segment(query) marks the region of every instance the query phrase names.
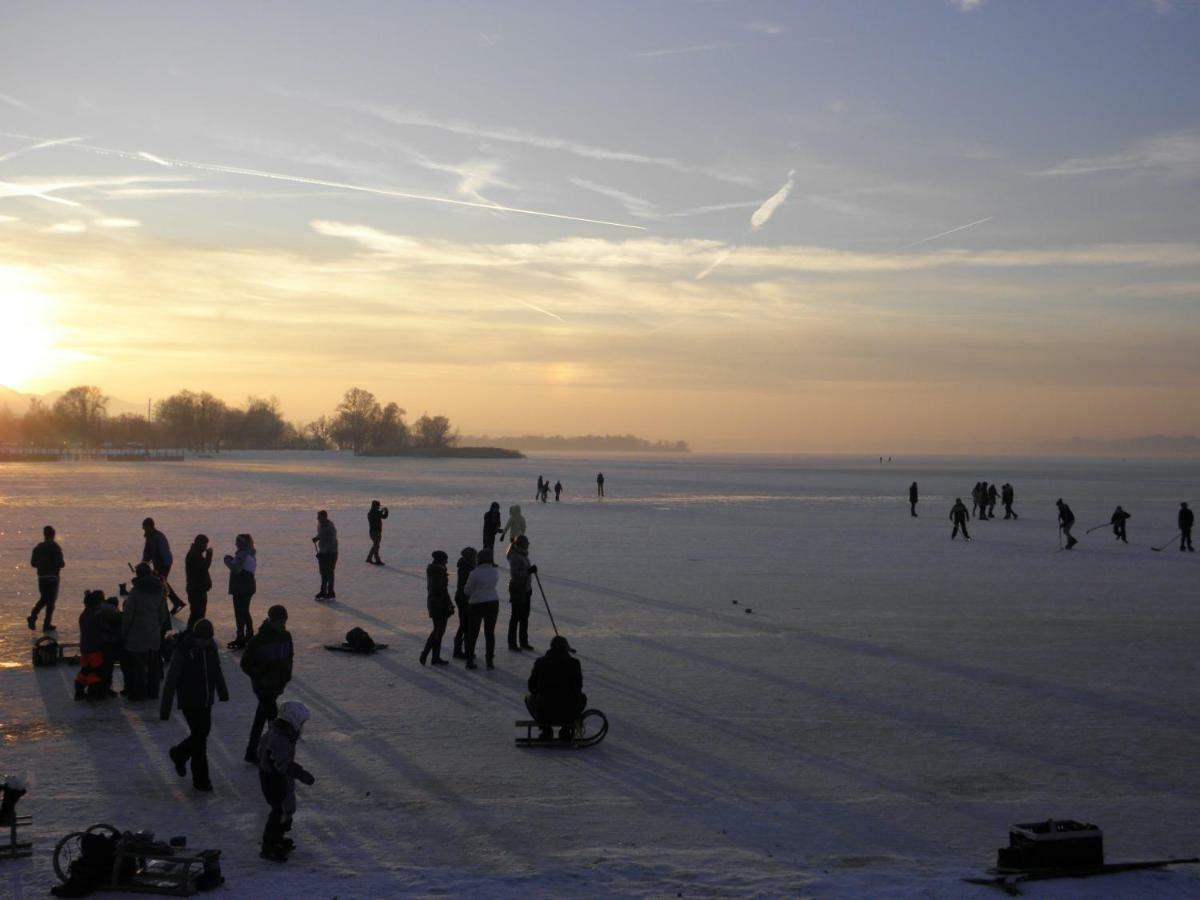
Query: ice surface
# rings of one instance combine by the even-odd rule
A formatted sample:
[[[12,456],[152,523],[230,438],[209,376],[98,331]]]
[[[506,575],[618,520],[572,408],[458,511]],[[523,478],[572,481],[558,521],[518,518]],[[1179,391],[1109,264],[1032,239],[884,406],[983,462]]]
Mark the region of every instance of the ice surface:
[[[639,896],[990,897],[992,891],[959,881],[992,865],[1011,823],[1058,815],[1102,826],[1110,861],[1200,852],[1197,554],[1149,551],[1173,535],[1178,501],[1196,498],[1200,466],[1180,464],[997,460],[866,461],[785,457],[537,457],[522,461],[358,460],[339,454],[241,454],[181,463],[19,464],[0,469],[0,772],[29,771],[32,788],[19,809],[34,816],[35,858],[0,863],[0,896],[40,897],[54,880],[48,854],[61,834],[98,822],[188,836],[191,847],[221,847],[229,896],[375,897],[395,893],[485,896]],[[256,857],[265,812],[254,769],[241,761],[254,700],[233,656],[222,651],[233,700],[216,708],[211,749],[215,793],[201,797],[173,773],[165,750],[185,733],[180,716],[161,724],[154,705],[73,703],[70,668],[31,670],[25,617],[37,594],[27,555],[47,522],[56,525],[67,561],[57,618],[62,639],[74,639],[82,590],[127,580],[146,513],[171,537],[182,587],[182,556],[195,532],[208,533],[221,556],[238,531],[251,531],[260,551],[255,621],[272,602],[288,604],[298,653],[291,695],[314,711],[298,756],[319,780],[300,791],[293,860],[280,867]],[[428,630],[422,573],[430,551],[479,544],[481,515],[491,500],[524,506],[532,547],[559,626],[578,649],[590,702],[608,713],[612,731],[601,746],[572,753],[513,748],[530,658],[499,649],[496,672],[422,668],[416,658]],[[1087,881],[1029,884],[1031,897],[1200,897],[1196,866]],[[974,543],[949,542],[948,508],[980,478],[1015,484],[1020,521],[971,522]],[[336,605],[312,602],[318,581],[310,544],[316,508],[328,508],[342,538]],[[363,659],[319,649],[359,624],[392,649]],[[374,497],[389,505],[381,570],[367,565],[366,509]],[[1053,501],[1061,495],[1075,508],[1081,545],[1070,553],[1058,551]],[[209,608],[223,646],[234,624],[218,557]],[[1132,512],[1129,547],[1115,543],[1107,528],[1082,537],[1119,503]],[[565,483],[564,502],[533,502],[537,474]],[[552,632],[536,594],[532,642],[542,649]],[[920,519],[908,517],[907,485],[921,482]],[[607,500],[594,499],[596,471],[605,471]]]

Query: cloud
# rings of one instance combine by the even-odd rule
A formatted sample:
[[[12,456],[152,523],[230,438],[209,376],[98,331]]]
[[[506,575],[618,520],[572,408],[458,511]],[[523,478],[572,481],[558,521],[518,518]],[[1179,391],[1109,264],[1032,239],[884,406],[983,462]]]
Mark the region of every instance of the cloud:
[[[994,217],[989,216],[984,218],[967,223],[912,242],[901,247],[897,248],[897,252],[904,251],[916,246],[933,241],[939,238],[974,227],[975,226],[992,220]]]
[[[644,58],[658,57],[703,52],[729,47],[732,43],[725,41],[705,44],[638,52],[633,56]]]
[[[1072,158],[1047,169],[1030,173],[1039,176],[1068,176],[1089,175],[1107,172],[1152,172],[1169,177],[1188,179],[1200,178],[1200,132],[1173,132],[1150,137],[1136,143],[1128,152],[1119,154]]]
[[[739,201],[701,206],[675,212],[661,213],[662,218],[689,217],[713,213],[761,206],[759,201],[750,200],[746,201]]]
[[[504,163],[496,159],[472,159],[459,163],[453,163],[436,160],[408,144],[396,141],[371,137],[351,136],[350,140],[381,150],[402,152],[410,162],[424,169],[452,174],[458,179],[454,189],[458,195],[490,206],[493,202],[482,194],[484,190],[494,187],[517,191],[519,186],[500,176]]]
[[[981,8],[983,4],[983,0],[950,0],[951,3],[963,12],[970,12]]]
[[[22,101],[17,98],[5,93],[0,92],[0,102],[1,102],[19,109],[26,109],[27,105]]]
[[[779,190],[760,205],[751,216],[751,227],[753,231],[758,231],[769,222],[777,210],[786,200],[794,186],[795,169],[788,172],[788,180]]]
[[[760,20],[750,22],[745,25],[745,30],[774,36],[781,34],[786,30],[784,26],[773,22]]]
[[[87,231],[87,224],[79,220],[69,220],[51,225],[44,229],[45,233],[58,234],[78,234]]]
[[[0,215],[0,224],[12,223],[21,221],[19,217],[10,216],[6,215]]]
[[[64,191],[79,190],[144,183],[165,182],[169,183],[176,180],[168,177],[142,176],[62,176],[54,178],[23,178],[0,181],[0,199],[23,197],[31,197],[58,204],[74,207],[82,207],[81,203],[56,195]],[[70,144],[71,148],[83,146],[78,144]]]
[[[623,205],[629,214],[639,218],[655,219],[662,218],[655,205],[650,201],[617,189],[596,183],[586,179],[573,177],[568,180],[576,186],[616,200]]]
[[[0,162],[5,162],[17,157],[34,151],[59,145],[72,143],[83,139],[79,137],[67,137],[69,138],[52,139],[40,141],[32,145],[21,148],[0,156]]]
[[[141,227],[141,222],[135,219],[114,217],[106,217],[94,220],[92,224],[102,228],[117,229],[128,229]]]

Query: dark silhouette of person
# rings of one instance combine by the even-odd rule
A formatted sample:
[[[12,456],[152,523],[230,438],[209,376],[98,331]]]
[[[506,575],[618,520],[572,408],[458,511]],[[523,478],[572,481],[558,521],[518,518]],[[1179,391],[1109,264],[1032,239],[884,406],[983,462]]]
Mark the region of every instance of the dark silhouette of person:
[[[119,626],[120,613],[106,603],[104,592],[99,590],[88,590],[84,596],[84,608],[79,617],[79,633],[80,669],[75,679],[75,700],[105,700],[111,695],[105,676],[107,644],[112,630]]]
[[[1018,514],[1013,510],[1014,498],[1014,489],[1010,483],[1005,483],[1002,488],[1001,496],[1003,505],[1005,510],[1005,519],[1015,519],[1019,518]]]
[[[257,566],[256,549],[251,535],[244,533],[235,536],[235,554],[224,556],[224,563],[229,570],[228,592],[231,596],[234,611],[237,634],[235,640],[227,645],[229,649],[241,649],[245,647],[253,635],[254,631],[250,608],[251,601],[256,591],[256,570]]]
[[[596,480],[597,486],[597,493],[598,497],[602,498],[606,495],[604,489],[605,479],[602,472],[597,474]]]
[[[543,481],[540,491],[540,498],[541,502],[546,503],[551,489],[548,479]]]
[[[1075,517],[1070,507],[1060,498],[1055,502],[1058,509],[1058,521],[1060,530],[1067,538],[1065,549],[1069,550],[1073,548],[1078,542],[1070,532],[1075,522]]]
[[[995,484],[993,483],[987,488],[987,506],[988,518],[994,518],[994,508],[997,502],[999,493]]]
[[[121,667],[125,680],[125,694],[128,700],[135,702],[149,698],[157,699],[159,695],[159,679],[152,660],[159,658],[162,636],[171,623],[161,580],[154,574],[150,565],[144,562],[136,567],[132,587],[125,599],[120,621],[120,640],[123,650]]]
[[[977,518],[981,520],[985,520],[989,518],[987,506],[988,502],[988,483],[982,480],[979,485],[979,495],[978,504],[979,512]]]
[[[454,640],[453,659],[467,659],[466,644],[469,635],[470,607],[464,589],[471,572],[475,567],[477,556],[475,548],[467,546],[463,548],[456,563],[457,574],[454,601],[458,616],[458,625]]]
[[[42,629],[44,633],[56,630],[52,622],[60,584],[60,572],[66,566],[61,548],[55,540],[56,530],[47,524],[43,529],[43,541],[33,548],[30,559],[30,566],[36,569],[38,583],[39,599],[26,619],[30,630],[36,630],[38,614],[45,610]]]
[[[563,490],[563,486],[561,482],[556,480],[554,487],[555,500],[558,502],[560,501],[561,494]]]
[[[485,635],[487,669],[494,669],[495,627],[499,612],[499,598],[497,590],[499,570],[494,561],[492,548],[486,547],[479,550],[475,569],[470,572],[464,589],[470,608],[470,621],[467,650],[466,669],[476,669],[475,651],[481,624]]]
[[[321,586],[314,599],[321,600],[332,600],[337,598],[334,589],[334,579],[338,553],[337,529],[325,509],[317,512],[317,534],[311,539],[315,547],[321,581]]]
[[[544,481],[543,476],[539,475],[537,482],[537,486],[535,494],[535,501],[541,499],[542,497],[544,486]]]
[[[534,650],[528,639],[528,624],[532,594],[532,577],[537,571],[537,567],[531,564],[528,555],[529,541],[526,535],[520,535],[509,547],[507,555],[510,571],[509,591],[511,608],[508,629],[508,650],[516,652]]]
[[[448,556],[444,551],[437,550],[432,552],[432,561],[426,568],[427,592],[427,611],[433,623],[433,628],[419,657],[420,664],[424,666],[432,653],[432,664],[438,666],[450,664],[441,657],[441,647],[444,634],[449,617],[455,613],[448,588],[448,574],[447,570]]]
[[[483,518],[483,547],[487,549],[494,549],[495,537],[501,530],[501,524],[502,516],[499,503],[493,501]]]
[[[186,627],[189,631],[198,620],[206,617],[208,593],[212,588],[212,583],[210,570],[213,558],[213,550],[209,545],[209,538],[203,534],[197,534],[185,557],[186,590],[189,608],[189,619]]]
[[[1131,518],[1131,514],[1127,513],[1119,504],[1114,511],[1110,520],[1115,538],[1125,543],[1128,543],[1127,539],[1126,524],[1127,520]]]
[[[909,492],[910,513],[911,517],[918,517],[916,510],[916,506],[919,501],[918,483],[915,481],[910,485]]]
[[[961,498],[957,498],[950,512],[949,519],[953,522],[954,526],[952,533],[952,540],[956,539],[957,535],[961,531],[966,541],[972,541],[967,528],[967,521],[969,517],[969,513]]]
[[[389,508],[382,507],[379,500],[373,500],[367,515],[369,528],[369,534],[372,544],[365,561],[371,564],[384,565],[379,553],[383,530],[383,521],[389,517]]]
[[[1188,508],[1188,502],[1181,502],[1177,520],[1180,533],[1180,551],[1194,552],[1194,547],[1192,541],[1192,531],[1194,523],[1194,512]]]
[[[977,516],[981,506],[981,482],[976,482],[972,490],[972,494],[973,502],[971,512],[971,516]]]
[[[178,696],[178,705],[189,727],[189,734],[184,740],[169,749],[169,756],[179,777],[185,777],[190,760],[194,790],[210,793],[213,789],[209,773],[207,745],[212,723],[211,711],[215,695],[223,702],[230,700],[220,663],[220,657],[213,639],[213,626],[206,618],[195,623],[191,631],[184,633],[172,654],[171,663],[165,682],[160,705],[160,719],[169,720],[174,697]]]
[[[259,745],[264,725],[276,718],[278,698],[292,678],[294,658],[294,645],[290,634],[287,630],[288,610],[284,606],[276,604],[269,608],[267,618],[247,644],[240,663],[243,672],[249,676],[257,704],[244,758],[247,763],[257,764]]]
[[[170,615],[175,616],[186,604],[170,586],[168,581],[170,572],[173,566],[173,557],[168,540],[165,534],[157,529],[153,518],[147,517],[142,522],[143,532],[145,538],[142,557],[142,561],[150,564],[154,573],[162,582],[171,605]]]
[[[583,683],[580,663],[571,654],[571,649],[565,636],[557,635],[551,640],[547,653],[535,661],[527,686],[529,692],[525,698],[525,705],[531,715],[541,726],[540,739],[547,740],[553,739],[553,726],[560,726],[560,739],[565,741],[573,739],[575,722],[586,707],[587,698],[582,689]]]

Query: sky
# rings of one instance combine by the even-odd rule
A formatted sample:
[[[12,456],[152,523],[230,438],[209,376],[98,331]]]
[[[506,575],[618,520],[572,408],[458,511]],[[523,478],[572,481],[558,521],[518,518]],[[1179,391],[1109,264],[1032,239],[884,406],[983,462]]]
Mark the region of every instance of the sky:
[[[8,3],[0,36],[0,384],[38,394],[86,382],[138,405],[188,387],[241,403],[247,395],[277,396],[289,418],[303,421],[331,411],[347,387],[361,386],[417,415],[444,413],[469,434],[633,433],[714,450],[1005,452],[1060,438],[1200,433],[1200,3],[1192,0],[777,2],[690,0],[588,3],[462,2]]]

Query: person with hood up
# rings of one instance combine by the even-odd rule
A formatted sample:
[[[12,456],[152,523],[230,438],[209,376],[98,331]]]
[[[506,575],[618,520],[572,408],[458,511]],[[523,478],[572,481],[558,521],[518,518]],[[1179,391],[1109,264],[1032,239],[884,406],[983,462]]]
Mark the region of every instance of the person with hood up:
[[[213,550],[206,535],[197,534],[185,557],[186,590],[189,608],[189,619],[186,627],[189,631],[199,619],[206,617],[208,593],[212,588],[210,569],[213,557]]]
[[[956,539],[959,532],[961,530],[966,541],[970,543],[971,539],[967,529],[967,521],[969,517],[969,513],[961,498],[956,498],[955,503],[950,512],[949,518],[953,522],[954,526],[952,533],[952,540]]]
[[[229,696],[215,642],[212,623],[202,618],[191,629],[182,635],[172,655],[160,705],[160,718],[165,721],[170,718],[173,698],[178,697],[178,705],[190,729],[189,735],[182,741],[169,749],[169,756],[179,777],[185,777],[190,760],[193,786],[196,791],[209,792],[213,790],[209,772],[207,745],[212,723],[211,712],[215,695],[223,702],[228,702]]]
[[[119,626],[120,613],[106,603],[103,591],[93,590],[84,593],[84,608],[79,617],[79,632],[80,670],[75,679],[75,700],[107,699],[109,692],[106,676],[106,669],[112,666],[107,662],[105,653],[112,629]]]
[[[453,659],[467,659],[466,646],[469,629],[469,603],[464,590],[471,571],[476,567],[476,550],[472,547],[464,547],[456,564],[457,574],[454,602],[458,615],[458,625],[454,640]]]
[[[380,500],[373,500],[367,515],[369,528],[369,534],[372,544],[366,559],[367,563],[381,566],[385,564],[381,559],[379,553],[383,530],[383,521],[389,517],[389,509],[382,506]]]
[[[1119,504],[1114,511],[1110,520],[1112,526],[1115,539],[1127,544],[1126,521],[1133,516],[1127,513]]]
[[[536,565],[531,565],[528,554],[529,539],[523,534],[508,548],[507,557],[510,570],[509,592],[510,596],[510,619],[508,627],[508,649],[515,652],[530,651],[534,649],[528,642],[528,624],[532,594],[532,576],[538,572]]]
[[[483,548],[493,549],[496,536],[501,530],[501,514],[499,502],[493,501],[483,518]]]
[[[315,777],[295,761],[295,751],[304,725],[311,716],[307,707],[299,701],[289,700],[282,704],[259,748],[259,774],[262,793],[270,809],[262,837],[261,858],[278,862],[286,862],[295,843],[284,834],[291,829],[296,807],[295,780],[310,786],[315,783]]]
[[[1013,506],[1015,495],[1014,489],[1010,483],[1005,483],[1002,488],[1001,500],[1005,511],[1004,519],[1015,519],[1019,518],[1018,514],[1013,510]]]
[[[317,533],[312,539],[316,552],[321,580],[321,586],[314,599],[321,600],[336,600],[334,589],[334,576],[338,555],[338,541],[336,528],[325,510],[320,510],[317,514]]]
[[[918,517],[916,510],[916,506],[919,500],[918,488],[918,484],[915,480],[910,486],[909,491],[910,515],[912,517]]]
[[[1056,506],[1058,510],[1058,520],[1060,532],[1066,535],[1067,541],[1065,549],[1069,550],[1073,548],[1078,542],[1070,532],[1075,522],[1075,516],[1069,506],[1060,498],[1056,502]]]
[[[123,649],[122,668],[125,679],[125,695],[131,701],[137,702],[148,698],[157,699],[159,691],[158,677],[151,679],[151,654],[159,654],[163,634],[171,625],[161,582],[147,563],[143,562],[136,567],[131,590],[125,599],[121,617],[120,632]]]
[[[488,669],[494,669],[495,627],[499,612],[499,598],[497,590],[499,571],[494,561],[492,548],[482,548],[477,555],[477,565],[469,574],[463,591],[468,600],[470,615],[466,669],[477,669],[475,651],[481,624],[485,634],[486,664]]]
[[[250,677],[252,689],[257,699],[256,711],[244,757],[247,763],[257,764],[260,739],[264,725],[275,718],[278,711],[277,700],[292,678],[295,646],[287,629],[288,613],[286,607],[277,604],[270,607],[267,618],[247,644],[240,663],[243,672]]]
[[[521,536],[526,534],[526,521],[522,514],[520,505],[513,505],[509,507],[509,518],[500,534],[500,539],[503,541],[507,535],[510,546]]]
[[[225,555],[224,562],[230,572],[228,591],[232,598],[237,632],[236,638],[226,646],[230,649],[243,649],[252,637],[254,631],[250,608],[252,598],[256,591],[256,551],[251,534],[243,533],[235,536],[235,555]]]
[[[34,547],[31,554],[30,565],[36,570],[39,590],[39,599],[27,619],[29,630],[36,630],[38,614],[45,609],[42,629],[44,633],[55,631],[52,621],[60,585],[60,572],[65,566],[62,550],[55,540],[55,529],[49,525],[43,527],[43,541]]]
[[[433,623],[433,629],[418,659],[423,667],[432,653],[432,664],[439,666],[449,665],[448,661],[441,658],[441,646],[448,619],[455,612],[448,588],[448,574],[447,570],[448,556],[444,551],[438,550],[432,552],[432,561],[426,568],[427,590],[427,611]]]
[[[154,573],[159,577],[171,603],[170,615],[174,616],[186,605],[170,587],[168,581],[170,572],[173,566],[173,557],[168,540],[165,534],[157,529],[154,519],[147,516],[142,523],[144,539],[142,561],[151,565]]]
[[[573,739],[575,722],[586,707],[587,698],[582,689],[583,680],[580,663],[573,657],[567,638],[557,634],[551,641],[547,653],[535,661],[527,686],[529,692],[525,698],[525,705],[531,715],[541,726],[541,740],[550,740],[553,736],[552,726],[561,726],[559,738],[565,741]]]
[[[1194,548],[1192,540],[1192,532],[1194,524],[1194,512],[1189,509],[1187,502],[1181,502],[1180,506],[1180,510],[1177,517],[1177,522],[1180,532],[1180,544],[1179,549],[1181,553],[1186,550],[1189,552],[1194,552]]]

